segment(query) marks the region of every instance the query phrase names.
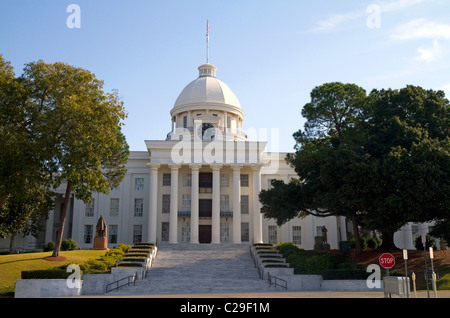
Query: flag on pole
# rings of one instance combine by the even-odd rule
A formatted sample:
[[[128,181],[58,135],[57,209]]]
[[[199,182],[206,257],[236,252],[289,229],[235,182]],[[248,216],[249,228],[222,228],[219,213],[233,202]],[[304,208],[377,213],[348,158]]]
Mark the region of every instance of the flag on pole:
[[[207,19],[207,26],[206,35],[207,51],[206,53],[207,57],[207,63],[209,63],[209,22]]]

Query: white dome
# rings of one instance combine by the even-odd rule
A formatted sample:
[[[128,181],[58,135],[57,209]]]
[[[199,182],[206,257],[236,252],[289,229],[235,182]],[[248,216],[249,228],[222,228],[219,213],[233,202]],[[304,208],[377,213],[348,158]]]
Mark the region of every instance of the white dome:
[[[240,108],[240,104],[237,98],[230,88],[226,84],[215,77],[216,68],[210,64],[206,64],[199,67],[200,77],[188,84],[183,90],[175,102],[174,108],[187,105],[208,105],[212,106],[218,104],[232,106]]]

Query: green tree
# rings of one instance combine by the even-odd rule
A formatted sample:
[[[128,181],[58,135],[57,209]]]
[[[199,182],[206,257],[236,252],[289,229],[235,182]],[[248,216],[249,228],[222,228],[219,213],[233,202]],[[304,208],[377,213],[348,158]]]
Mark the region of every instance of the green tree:
[[[43,221],[47,218],[48,211],[52,209],[54,201],[54,197],[50,191],[43,187],[37,188],[33,188],[25,185],[24,188],[28,188],[28,193],[21,192],[21,196],[10,195],[0,207],[0,237],[5,238],[10,236],[10,253],[15,253],[15,237],[21,232],[23,236],[30,235],[37,236],[39,232],[43,230],[42,225]]]
[[[14,71],[9,62],[0,55],[0,180],[0,236],[4,238],[10,236],[10,251],[14,253],[14,238],[18,233],[29,234],[36,236],[43,218],[47,215],[52,193],[45,186],[45,179],[41,170],[40,149],[33,141],[33,124],[30,120],[30,113],[27,107],[27,95],[23,83],[15,77]]]
[[[359,237],[356,216],[361,204],[353,195],[354,182],[352,180],[358,176],[365,158],[358,146],[357,142],[360,138],[359,125],[360,117],[363,110],[362,105],[366,96],[365,90],[354,84],[345,84],[334,82],[315,87],[311,93],[311,102],[305,105],[301,113],[307,120],[304,131],[300,130],[294,134],[296,153],[288,154],[286,159],[294,168],[299,177],[300,182],[293,182],[286,184],[280,181],[273,183],[273,189],[261,191],[260,199],[265,217],[277,219],[279,225],[296,216],[313,215],[323,217],[334,215],[346,216],[353,220],[355,235]],[[358,243],[357,249],[361,250]]]
[[[89,71],[59,62],[47,64],[42,61],[37,61],[26,65],[21,79],[27,92],[27,106],[31,109],[29,118],[33,125],[34,138],[33,142],[41,149],[42,169],[51,185],[55,189],[64,183],[66,187],[60,224],[53,254],[54,258],[59,255],[70,195],[74,193],[75,197],[85,202],[91,202],[91,192],[107,193],[113,188],[117,187],[123,179],[126,171],[125,166],[128,156],[128,146],[124,136],[121,131],[122,122],[126,117],[126,113],[116,91],[109,93],[103,92],[103,82],[99,80]]]
[[[365,107],[367,122],[367,139],[363,146],[369,157],[369,168],[366,173],[367,185],[359,194],[366,203],[365,211],[367,212],[364,222],[367,228],[380,230],[383,236],[383,248],[395,248],[392,234],[407,222],[423,222],[435,219],[448,219],[450,199],[450,128],[449,103],[442,91],[425,90],[415,86],[408,86],[399,90],[374,90],[369,94]]]

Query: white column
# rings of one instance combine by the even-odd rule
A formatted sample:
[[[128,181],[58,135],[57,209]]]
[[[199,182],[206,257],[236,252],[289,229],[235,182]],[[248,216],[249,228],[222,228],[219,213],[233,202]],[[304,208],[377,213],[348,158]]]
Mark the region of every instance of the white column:
[[[220,244],[220,171],[221,165],[215,165],[217,166],[212,166],[213,174],[212,202],[212,244]]]
[[[237,244],[241,242],[241,203],[240,180],[240,173],[242,165],[232,165],[233,173],[233,243]]]
[[[199,173],[200,165],[190,165],[191,171],[191,229],[191,233],[190,242],[193,244],[199,244]]]
[[[54,210],[50,210],[48,214],[48,218],[46,221],[45,239],[45,243],[53,241],[53,235],[54,217]]]
[[[254,243],[263,243],[262,234],[262,217],[260,212],[261,206],[259,199],[259,195],[261,187],[261,183],[260,166],[252,166],[253,172],[253,237]]]
[[[178,237],[177,239],[178,229],[178,173],[180,166],[178,165],[171,165],[171,185],[170,208],[170,225],[169,242],[174,244],[178,243]]]
[[[158,170],[160,166],[159,164],[147,164],[150,169],[149,195],[149,214],[148,237],[148,242],[152,242],[155,243],[157,239],[157,196],[158,190],[157,192],[158,186]]]

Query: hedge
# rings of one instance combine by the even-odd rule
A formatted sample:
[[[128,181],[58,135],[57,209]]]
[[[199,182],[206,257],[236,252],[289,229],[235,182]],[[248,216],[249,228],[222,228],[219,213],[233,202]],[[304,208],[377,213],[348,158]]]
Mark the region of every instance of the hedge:
[[[66,279],[73,273],[71,272],[67,272],[67,270],[63,269],[48,269],[46,270],[38,270],[22,271],[21,274],[21,279]]]
[[[370,273],[368,273],[364,270],[354,269],[329,269],[322,272],[322,276],[324,280],[365,280],[369,277]]]

